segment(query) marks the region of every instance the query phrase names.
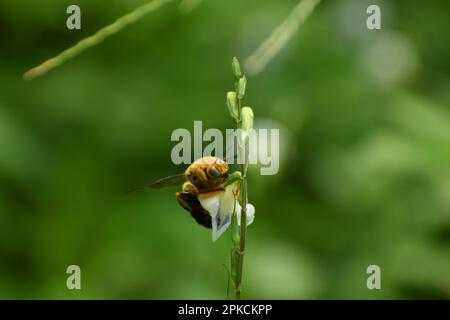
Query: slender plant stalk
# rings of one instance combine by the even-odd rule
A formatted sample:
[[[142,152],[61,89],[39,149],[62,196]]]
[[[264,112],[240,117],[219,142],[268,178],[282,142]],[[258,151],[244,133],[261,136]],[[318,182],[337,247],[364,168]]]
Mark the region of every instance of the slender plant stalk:
[[[185,14],[189,13],[193,10],[200,5],[203,0],[182,0],[179,5],[179,8],[180,12]]]
[[[269,62],[278,54],[294,35],[320,2],[320,0],[301,0],[285,19],[261,44],[245,61],[246,70],[251,74],[256,74],[262,71]]]
[[[24,73],[23,78],[26,80],[31,80],[48,72],[56,67],[77,56],[85,50],[98,44],[108,37],[118,32],[128,25],[140,19],[144,16],[158,9],[163,5],[173,0],[154,0],[142,5],[131,12],[119,18],[111,24],[99,30],[93,35],[83,39],[73,46],[65,50],[58,55],[45,61],[39,65],[31,69]]]
[[[239,301],[242,297],[242,289],[243,265],[246,246],[247,214],[248,193],[247,184],[248,151],[247,153],[248,134],[252,127],[253,123],[253,111],[248,107],[242,107],[242,100],[245,94],[246,84],[246,77],[241,71],[240,65],[238,59],[233,57],[232,68],[236,80],[235,84],[236,92],[229,92],[227,95],[227,104],[231,115],[237,124],[237,128],[241,130],[241,135],[238,136],[238,157],[241,161],[240,170],[241,179],[239,189],[240,190],[239,203],[241,207],[241,214],[240,221],[237,220],[236,209],[232,219],[232,241],[233,243],[231,255],[231,274],[234,281],[235,289],[235,298]]]
[[[241,215],[240,241],[239,251],[237,256],[238,258],[237,264],[238,264],[237,276],[236,293],[236,299],[239,300],[241,299],[243,267],[244,257],[246,246],[247,213],[246,210],[248,200],[247,187],[247,178],[246,174],[247,168],[247,160],[246,163],[241,165],[241,170],[242,178],[240,187],[241,191],[240,204],[242,208]]]

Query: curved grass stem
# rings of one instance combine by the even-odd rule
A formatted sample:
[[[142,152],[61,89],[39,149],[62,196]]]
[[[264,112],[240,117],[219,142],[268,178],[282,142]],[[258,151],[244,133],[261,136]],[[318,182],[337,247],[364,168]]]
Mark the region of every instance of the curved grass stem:
[[[111,24],[106,26],[99,30],[93,35],[83,39],[73,46],[65,50],[58,55],[45,61],[39,65],[29,70],[23,74],[23,80],[31,80],[46,73],[69,60],[77,56],[87,49],[91,47],[95,46],[101,42],[106,38],[118,32],[128,25],[140,19],[144,16],[158,9],[163,5],[173,0],[154,0],[142,5],[131,12],[119,18]]]
[[[245,64],[247,71],[251,74],[256,74],[262,71],[269,62],[278,54],[294,35],[320,2],[320,0],[301,0],[285,19],[261,44],[255,51],[255,52],[246,59]]]

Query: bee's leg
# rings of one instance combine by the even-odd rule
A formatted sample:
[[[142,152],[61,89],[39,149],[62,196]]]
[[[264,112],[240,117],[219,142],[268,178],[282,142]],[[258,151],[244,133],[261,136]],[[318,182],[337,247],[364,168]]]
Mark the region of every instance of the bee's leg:
[[[182,207],[188,211],[191,211],[195,209],[195,203],[193,197],[195,197],[191,194],[187,192],[176,192],[176,196],[179,203]]]
[[[190,212],[192,217],[200,224],[208,228],[212,227],[211,217],[207,211],[202,207],[197,197],[189,192],[177,192],[176,195],[178,201],[183,208]]]
[[[192,194],[192,195],[197,196],[199,192],[198,188],[195,185],[188,181],[186,181],[183,185],[182,189],[184,193],[185,192]]]

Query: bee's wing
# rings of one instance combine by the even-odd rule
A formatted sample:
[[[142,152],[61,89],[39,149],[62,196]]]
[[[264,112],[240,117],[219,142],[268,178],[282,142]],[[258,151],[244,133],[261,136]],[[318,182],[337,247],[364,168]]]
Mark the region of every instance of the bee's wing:
[[[184,174],[176,174],[178,175],[174,175],[159,179],[148,184],[146,186],[133,189],[126,192],[122,195],[126,195],[145,188],[148,187],[156,189],[162,188],[168,186],[178,185],[184,182],[185,181]]]
[[[168,186],[178,185],[184,182],[185,181],[185,177],[183,173],[181,174],[174,175],[159,179],[155,181],[148,184],[148,187],[156,189],[162,188]]]

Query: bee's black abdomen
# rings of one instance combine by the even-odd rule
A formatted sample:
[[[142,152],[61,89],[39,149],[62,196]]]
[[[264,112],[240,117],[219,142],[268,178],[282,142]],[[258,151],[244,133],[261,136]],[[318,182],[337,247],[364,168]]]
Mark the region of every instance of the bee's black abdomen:
[[[209,214],[201,205],[197,197],[187,192],[177,192],[176,195],[178,201],[183,208],[190,212],[192,217],[200,224],[208,228],[212,228],[211,216]]]

